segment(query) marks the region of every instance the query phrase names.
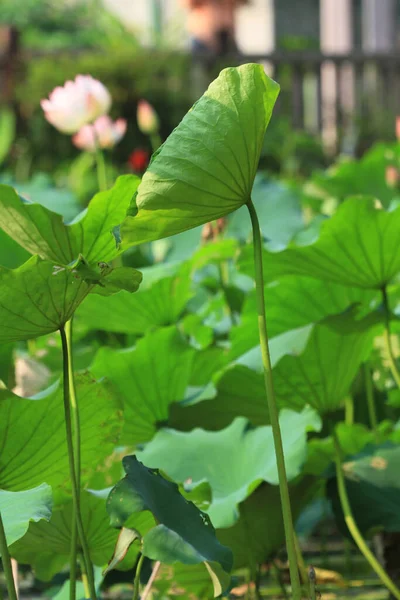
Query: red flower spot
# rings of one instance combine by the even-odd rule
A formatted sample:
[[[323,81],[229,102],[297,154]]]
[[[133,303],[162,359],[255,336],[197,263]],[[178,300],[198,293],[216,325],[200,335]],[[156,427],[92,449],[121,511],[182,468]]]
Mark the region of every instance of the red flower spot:
[[[149,163],[150,153],[146,150],[141,148],[137,148],[130,154],[128,160],[128,164],[132,170],[138,173],[144,173]]]

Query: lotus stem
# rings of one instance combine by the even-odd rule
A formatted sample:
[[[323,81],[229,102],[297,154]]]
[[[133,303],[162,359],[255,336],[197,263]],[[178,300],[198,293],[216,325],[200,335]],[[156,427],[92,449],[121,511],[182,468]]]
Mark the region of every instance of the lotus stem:
[[[83,556],[80,554],[78,557],[79,565],[80,563],[81,573],[82,582],[84,589],[85,599],[90,599],[91,595],[90,596],[90,591],[87,573],[86,569],[86,565]]]
[[[142,554],[141,554],[137,564],[134,582],[134,589],[133,600],[139,600],[140,577],[140,575],[144,559],[144,555]]]
[[[391,341],[390,326],[390,311],[388,299],[386,285],[382,289],[382,297],[385,317],[384,341],[389,363],[389,367],[394,380],[396,384],[400,389],[400,373],[397,367],[396,360],[395,360]]]
[[[335,454],[336,473],[339,497],[340,502],[346,525],[354,541],[363,555],[382,582],[396,599],[400,600],[400,591],[387,573],[370,550],[357,525],[354,518],[348,496],[341,461],[341,451],[338,439],[335,431],[333,435]]]
[[[73,438],[71,418],[71,406],[69,368],[72,360],[69,355],[70,351],[65,328],[61,326],[60,331],[62,344],[63,358],[63,390],[64,410],[66,431],[67,445],[70,475],[72,489],[73,511],[73,517],[76,524],[86,566],[88,578],[91,599],[96,600],[96,593],[94,584],[93,571],[90,558],[89,550],[85,534],[80,509],[80,487],[77,480],[77,475],[75,467],[75,462]],[[77,557],[76,552],[72,563],[76,565]]]
[[[79,413],[76,396],[75,384],[73,374],[72,330],[72,319],[65,324],[65,331],[68,348],[68,372],[70,391],[70,404],[74,436],[74,449],[75,469],[77,486],[80,491],[80,478],[81,462],[80,455],[81,449],[80,436],[80,424]],[[76,516],[73,511],[72,515],[71,532],[70,565],[70,587],[69,600],[76,600],[77,561],[77,548],[78,536],[76,520]]]
[[[141,600],[147,600],[147,599],[149,595],[153,584],[157,576],[161,566],[161,562],[157,561],[154,566],[150,577],[147,583],[142,595]]]
[[[17,592],[15,586],[11,561],[10,555],[8,549],[4,526],[0,512],[0,547],[1,559],[4,573],[5,577],[9,600],[18,600]]]
[[[100,147],[99,142],[98,136],[96,130],[94,126],[92,126],[94,143],[95,155],[96,162],[97,178],[99,191],[104,191],[108,189],[107,180],[107,175],[105,162],[103,154]]]
[[[301,600],[301,587],[298,569],[292,515],[285,463],[281,432],[280,428],[278,410],[273,384],[272,371],[268,340],[265,307],[261,233],[257,213],[250,198],[247,203],[252,225],[254,252],[255,276],[258,311],[258,323],[266,393],[271,424],[272,428],[279,482],[282,511],[292,590],[293,600]]]
[[[374,433],[375,437],[376,443],[379,443],[379,439],[378,422],[376,413],[376,409],[374,397],[373,385],[370,367],[369,367],[368,363],[364,363],[363,368],[366,394],[368,411],[370,426]]]
[[[310,565],[308,572],[308,576],[310,595],[310,600],[316,600],[316,575],[315,570],[312,565],[311,567]]]

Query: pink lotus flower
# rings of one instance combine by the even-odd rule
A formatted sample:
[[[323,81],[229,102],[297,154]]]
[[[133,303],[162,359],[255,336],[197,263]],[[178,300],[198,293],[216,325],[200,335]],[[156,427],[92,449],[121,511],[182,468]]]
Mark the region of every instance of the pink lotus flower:
[[[73,143],[79,148],[86,151],[92,152],[96,150],[96,148],[105,149],[113,148],[122,138],[126,132],[127,124],[126,120],[121,118],[113,122],[109,116],[105,115],[100,117],[91,125],[84,125],[72,138]]]
[[[150,135],[154,134],[158,131],[159,127],[159,121],[158,116],[156,112],[149,102],[145,100],[140,100],[138,104],[137,113],[137,120],[139,128],[142,133],[146,135]]]
[[[44,111],[46,119],[61,132],[70,134],[76,132],[84,125],[92,122],[99,117],[107,113],[111,106],[111,97],[106,87],[99,81],[90,76],[77,75],[74,81],[67,81],[63,87],[56,87],[49,96],[49,99],[45,99],[41,101],[41,106]]]
[[[398,141],[400,141],[400,117],[396,117],[396,136]]]

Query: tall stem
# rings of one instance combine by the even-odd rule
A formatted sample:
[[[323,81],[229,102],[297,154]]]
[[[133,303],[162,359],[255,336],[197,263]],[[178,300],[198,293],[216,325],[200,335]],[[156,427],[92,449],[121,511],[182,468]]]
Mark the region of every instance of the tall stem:
[[[390,311],[388,299],[387,294],[386,285],[382,289],[382,297],[385,316],[384,342],[388,357],[390,370],[395,381],[397,386],[400,388],[400,374],[395,361],[393,350],[391,342],[390,329]]]
[[[340,502],[346,524],[351,535],[358,548],[382,582],[396,599],[400,600],[400,591],[384,569],[377,560],[369,548],[360,531],[354,519],[346,488],[345,479],[343,473],[341,461],[341,451],[336,434],[334,432],[333,436],[335,452],[336,475]]]
[[[91,595],[89,586],[87,573],[86,566],[83,556],[81,554],[77,557],[80,565],[81,571],[82,584],[83,583],[85,599],[90,599]]]
[[[4,573],[5,577],[9,600],[18,600],[18,598],[15,586],[10,555],[8,549],[6,537],[3,523],[2,518],[0,512],[0,547],[1,559]]]
[[[103,191],[107,190],[107,176],[106,167],[103,154],[100,147],[99,140],[95,127],[92,124],[93,135],[95,150],[95,154],[97,171],[97,175],[98,185],[99,191]]]
[[[368,411],[370,426],[374,433],[376,442],[379,443],[378,423],[374,398],[373,384],[371,375],[371,371],[368,363],[364,363],[363,368],[366,393]]]
[[[137,564],[134,583],[134,589],[133,600],[139,600],[140,576],[141,570],[143,563],[144,559],[144,555],[142,554],[141,554]]]
[[[149,595],[153,584],[156,578],[161,567],[161,562],[157,561],[154,566],[150,577],[147,583],[142,595],[141,600],[147,600],[147,599]]]
[[[257,213],[250,198],[247,203],[252,225],[253,234],[256,291],[258,308],[258,323],[266,392],[269,412],[273,434],[278,474],[283,518],[287,551],[288,555],[293,600],[301,600],[301,587],[297,563],[293,524],[288,485],[287,481],[283,447],[277,406],[273,384],[271,360],[269,350],[265,308],[262,256],[262,244],[260,228]]]
[[[93,573],[88,546],[83,526],[80,509],[80,488],[77,482],[77,475],[75,467],[75,463],[71,417],[70,381],[69,378],[69,367],[71,359],[69,355],[69,347],[66,334],[64,327],[60,327],[60,332],[62,344],[63,358],[63,385],[64,393],[63,395],[67,445],[71,483],[72,489],[73,511],[85,562],[87,570],[90,592],[92,600],[96,600],[96,595],[94,583]],[[76,554],[73,562],[76,564]]]
[[[315,570],[312,565],[309,567],[308,576],[309,582],[310,596],[310,600],[316,600],[316,575]]]
[[[70,405],[73,429],[73,443],[76,480],[78,489],[80,490],[81,453],[80,432],[80,421],[73,372],[72,333],[72,319],[65,324],[65,331],[68,349],[68,373],[70,392]],[[69,600],[76,600],[77,559],[77,548],[78,536],[75,511],[72,512],[71,534],[70,563],[70,589]]]

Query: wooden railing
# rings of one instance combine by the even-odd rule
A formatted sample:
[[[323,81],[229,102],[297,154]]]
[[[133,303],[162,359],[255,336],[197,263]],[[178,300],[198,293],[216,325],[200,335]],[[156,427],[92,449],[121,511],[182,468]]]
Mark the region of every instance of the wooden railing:
[[[294,129],[304,129],[323,136],[329,148],[337,149],[343,140],[357,139],[362,135],[372,138],[394,136],[395,119],[400,113],[400,53],[376,54],[354,51],[348,54],[326,54],[314,52],[275,52],[268,55],[249,55],[221,60],[218,65],[218,70],[222,63],[231,65],[246,62],[260,62],[265,65],[267,73],[281,84],[281,93],[276,106],[276,112],[289,118]]]

